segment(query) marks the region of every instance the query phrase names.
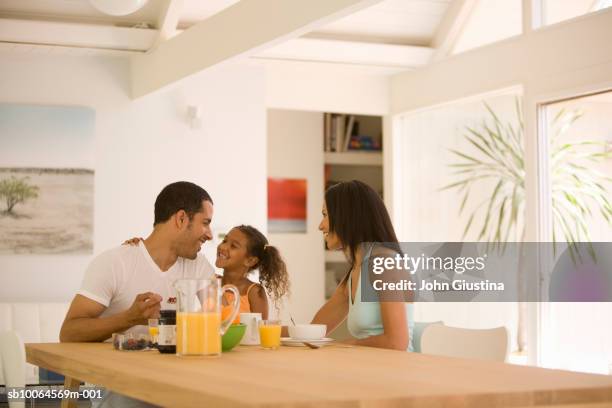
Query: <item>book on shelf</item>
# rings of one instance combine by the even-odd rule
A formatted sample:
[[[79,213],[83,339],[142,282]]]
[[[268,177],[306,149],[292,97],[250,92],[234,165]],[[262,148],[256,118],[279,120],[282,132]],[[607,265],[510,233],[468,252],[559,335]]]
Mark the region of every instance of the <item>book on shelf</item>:
[[[331,114],[329,113],[325,113],[324,116],[324,151],[328,152],[329,151],[330,151],[331,146],[330,142],[331,126]]]
[[[344,136],[343,147],[342,151],[348,151],[351,138],[352,135],[355,122],[355,115],[351,115],[348,117],[346,129]]]
[[[324,113],[324,148],[326,152],[342,152],[348,150],[352,132],[354,128],[355,118],[353,115],[336,114],[330,113]]]
[[[352,135],[349,141],[349,151],[366,151],[379,152],[383,149],[379,140],[370,136],[364,135]]]
[[[344,137],[346,120],[345,115],[337,115],[335,118],[337,124],[335,130],[336,130],[335,137],[335,152],[341,152],[343,148],[344,144]]]

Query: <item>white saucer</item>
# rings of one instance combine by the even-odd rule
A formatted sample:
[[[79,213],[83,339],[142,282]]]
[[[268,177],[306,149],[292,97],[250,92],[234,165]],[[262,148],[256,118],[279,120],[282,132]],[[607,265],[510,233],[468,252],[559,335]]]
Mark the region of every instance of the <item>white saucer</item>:
[[[319,346],[324,346],[331,343],[335,340],[331,338],[325,338],[314,340],[299,339],[295,339],[290,337],[281,337],[281,344],[285,346],[300,347],[302,346],[305,347],[304,342],[307,342],[314,345]]]

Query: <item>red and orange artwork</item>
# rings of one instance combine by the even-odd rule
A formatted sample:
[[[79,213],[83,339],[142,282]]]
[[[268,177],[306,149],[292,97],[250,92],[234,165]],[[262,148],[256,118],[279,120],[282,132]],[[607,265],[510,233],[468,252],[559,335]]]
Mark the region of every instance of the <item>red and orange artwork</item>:
[[[269,232],[285,233],[306,233],[307,183],[306,179],[268,178],[268,228]]]

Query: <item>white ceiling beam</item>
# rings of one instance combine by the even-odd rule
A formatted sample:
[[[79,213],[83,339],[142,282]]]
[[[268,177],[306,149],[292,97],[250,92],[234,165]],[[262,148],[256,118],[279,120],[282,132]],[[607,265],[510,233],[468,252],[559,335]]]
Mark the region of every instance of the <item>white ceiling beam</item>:
[[[431,62],[435,62],[449,56],[471,14],[479,0],[452,0],[437,29],[430,47],[437,49],[433,56]]]
[[[152,51],[144,55],[140,55],[132,57],[132,97],[139,97],[155,91],[165,86],[217,64],[236,57],[255,54],[270,46],[301,35],[329,22],[379,2],[379,0],[249,0],[239,2],[215,15],[191,27],[180,34],[160,44]]]
[[[558,24],[478,48],[414,71],[398,74],[392,77],[391,97],[393,114],[412,111],[447,103],[471,96],[522,85],[528,86],[530,95],[554,94],[562,90],[582,88],[600,83],[602,89],[609,88],[611,83],[612,51],[609,40],[612,36],[612,9],[604,11]]]
[[[152,46],[157,35],[157,30],[85,24],[52,22],[46,21],[7,19],[0,19],[0,41],[10,43],[37,44],[106,49],[111,50],[146,51]]]
[[[158,36],[155,42],[154,46],[171,38],[177,34],[177,28],[180,16],[183,9],[184,0],[162,0],[162,3],[160,13],[158,17],[156,27],[158,31]]]
[[[363,65],[412,68],[424,66],[431,60],[433,49],[426,47],[362,42],[308,38],[296,38],[267,49],[261,53],[256,55],[257,58],[326,62]]]

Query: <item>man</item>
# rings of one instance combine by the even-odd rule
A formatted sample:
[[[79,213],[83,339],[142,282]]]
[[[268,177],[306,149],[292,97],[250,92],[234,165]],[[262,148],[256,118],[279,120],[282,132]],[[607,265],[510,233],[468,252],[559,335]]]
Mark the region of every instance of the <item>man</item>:
[[[174,297],[173,283],[177,279],[192,278],[210,278],[215,271],[204,256],[198,254],[205,241],[213,239],[210,226],[213,213],[213,201],[204,189],[192,183],[183,181],[170,184],[160,192],[155,202],[153,232],[136,246],[121,246],[107,251],[94,258],[88,267],[81,288],[73,300],[63,323],[60,334],[60,342],[91,342],[108,340],[114,332],[135,331],[146,331],[147,319],[159,317],[159,310],[166,307],[169,298]]]

